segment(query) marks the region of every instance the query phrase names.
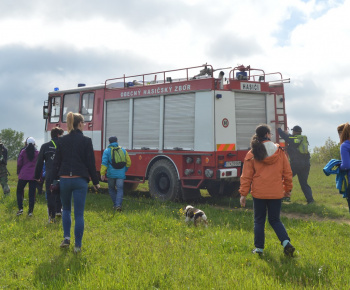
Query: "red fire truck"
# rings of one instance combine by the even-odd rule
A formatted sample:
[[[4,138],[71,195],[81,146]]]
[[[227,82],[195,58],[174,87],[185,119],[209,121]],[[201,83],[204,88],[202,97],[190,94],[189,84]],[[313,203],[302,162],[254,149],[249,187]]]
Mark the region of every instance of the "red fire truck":
[[[69,111],[82,113],[86,122],[84,133],[92,139],[95,152],[96,166],[99,171],[104,150],[108,145],[108,137],[117,136],[120,145],[127,150],[131,158],[132,165],[128,171],[125,186],[130,189],[135,189],[139,183],[148,182],[151,196],[163,201],[195,198],[200,195],[200,189],[207,189],[211,196],[236,195],[244,157],[249,149],[251,137],[254,133],[257,125],[263,123],[269,124],[275,132],[273,141],[278,142],[277,123],[286,126],[284,84],[290,79],[283,79],[281,73],[267,73],[263,70],[241,65],[233,68],[223,68],[216,70],[210,65],[206,64],[201,66],[109,79],[100,85],[90,86],[80,84],[75,88],[62,90],[58,88],[48,94],[43,110],[46,121],[45,132],[45,140],[49,141],[51,129],[58,126],[67,131],[66,116]]]

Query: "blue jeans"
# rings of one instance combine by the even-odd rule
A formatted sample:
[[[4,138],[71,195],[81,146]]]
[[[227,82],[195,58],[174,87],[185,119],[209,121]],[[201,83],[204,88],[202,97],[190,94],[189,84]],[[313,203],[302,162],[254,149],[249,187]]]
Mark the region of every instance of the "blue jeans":
[[[83,234],[84,230],[84,211],[87,192],[88,188],[88,184],[86,179],[80,177],[76,178],[68,178],[60,177],[60,194],[63,210],[62,217],[62,221],[64,234],[64,238],[70,237],[71,221],[71,209],[72,195],[74,202],[74,208],[75,228],[74,232],[75,236],[75,247],[81,247]]]
[[[122,204],[123,196],[124,192],[123,191],[124,183],[124,179],[110,178],[108,178],[108,185],[109,193],[115,207],[121,206]]]
[[[281,243],[285,240],[290,240],[290,239],[283,224],[280,220],[281,203],[282,203],[281,199],[261,199],[253,198],[254,210],[254,243],[256,248],[264,249],[265,237],[265,229],[266,213],[268,213],[268,220],[271,226],[272,227]]]

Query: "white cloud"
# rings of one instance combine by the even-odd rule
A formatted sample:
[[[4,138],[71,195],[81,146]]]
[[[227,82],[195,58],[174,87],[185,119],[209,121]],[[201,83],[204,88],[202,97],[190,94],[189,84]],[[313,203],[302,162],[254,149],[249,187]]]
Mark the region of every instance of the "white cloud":
[[[286,85],[286,102],[289,125],[298,123],[310,137],[310,143],[320,147],[329,135],[336,141],[336,132],[328,135],[323,132],[333,132],[337,124],[347,121],[347,101],[349,97],[347,86],[349,82],[347,49],[350,45],[350,22],[346,21],[350,11],[350,1],[284,0],[249,0],[245,1],[231,0],[184,0],[180,1],[160,0],[100,1],[98,5],[90,1],[29,1],[0,2],[0,50],[5,57],[0,65],[0,82],[9,95],[18,82],[22,82],[22,88],[16,88],[15,93],[20,95],[26,92],[29,100],[33,100],[29,107],[39,115],[33,121],[36,127],[42,126],[41,109],[36,103],[45,99],[48,91],[57,86],[64,88],[74,86],[79,82],[92,84],[102,82],[107,78],[163,70],[199,65],[207,62],[217,68],[242,64],[263,69],[267,72],[280,71],[285,78],[291,78],[291,83]],[[29,126],[24,128],[26,135],[35,135]],[[9,105],[8,112],[15,107]]]

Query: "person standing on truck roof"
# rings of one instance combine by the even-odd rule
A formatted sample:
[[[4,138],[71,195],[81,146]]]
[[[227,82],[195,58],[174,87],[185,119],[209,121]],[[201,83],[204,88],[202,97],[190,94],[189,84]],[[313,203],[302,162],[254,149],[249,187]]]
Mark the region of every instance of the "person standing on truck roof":
[[[82,132],[85,124],[83,116],[81,114],[69,112],[67,115],[67,124],[68,134],[58,139],[56,146],[57,146],[51,174],[52,178],[56,180],[60,179],[60,195],[63,208],[62,218],[62,222],[64,234],[64,239],[59,247],[66,248],[70,247],[71,214],[72,196],[74,201],[74,207],[75,227],[74,231],[75,237],[75,242],[74,253],[81,252],[82,241],[84,230],[84,210],[90,176],[96,191],[100,188],[99,182],[96,170],[93,146],[91,138],[84,136]]]
[[[278,132],[281,137],[285,140],[288,145],[287,150],[289,157],[293,174],[293,178],[296,174],[297,175],[301,188],[304,194],[308,204],[314,203],[314,200],[311,187],[308,184],[308,178],[310,170],[310,154],[307,148],[308,144],[306,137],[301,135],[303,129],[297,125],[292,128],[292,135],[284,131],[280,128],[278,128]],[[306,140],[304,143],[306,148],[303,151],[301,148],[303,141],[301,140]]]
[[[124,192],[124,181],[126,178],[125,174],[131,165],[131,160],[127,151],[123,148],[118,145],[118,140],[116,136],[109,137],[109,146],[105,150],[102,157],[101,172],[101,180],[104,181],[107,172],[108,183],[108,187],[109,193],[114,205],[114,210],[118,211],[122,211],[122,203]],[[117,156],[119,160],[115,160]]]
[[[59,194],[52,193],[50,190],[50,185],[52,184],[53,180],[51,173],[52,166],[56,151],[58,138],[64,134],[64,130],[56,127],[51,130],[51,141],[45,143],[41,146],[36,165],[35,172],[35,178],[38,182],[42,182],[41,179],[44,163],[45,161],[45,183],[47,198],[47,202],[49,218],[49,223],[55,222],[56,213],[59,217],[61,214],[61,203]]]
[[[295,249],[290,243],[290,239],[283,224],[280,219],[280,215],[282,200],[283,196],[289,196],[293,186],[292,181],[292,171],[287,157],[283,149],[277,144],[273,143],[270,139],[272,134],[269,125],[259,125],[256,129],[256,133],[251,140],[251,149],[245,157],[244,161],[243,170],[240,180],[241,185],[239,191],[241,195],[240,203],[243,208],[246,204],[246,197],[250,191],[253,197],[254,221],[254,240],[255,248],[252,252],[262,256],[265,242],[265,228],[266,214],[268,214],[268,221],[275,232],[283,247],[285,255],[289,256],[293,256]]]

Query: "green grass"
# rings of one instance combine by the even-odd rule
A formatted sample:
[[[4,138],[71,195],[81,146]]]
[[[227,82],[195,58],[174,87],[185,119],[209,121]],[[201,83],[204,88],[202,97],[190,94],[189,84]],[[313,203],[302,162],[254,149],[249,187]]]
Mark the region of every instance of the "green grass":
[[[282,212],[296,218],[281,217],[297,250],[295,258],[285,258],[278,240],[270,226],[266,224],[266,246],[263,258],[251,254],[253,243],[253,221],[252,202],[250,197],[246,209],[240,209],[238,200],[227,198],[220,200],[207,197],[195,205],[204,210],[209,218],[209,228],[185,225],[181,209],[187,204],[173,203],[162,204],[150,199],[146,185],[140,185],[138,192],[125,196],[122,213],[114,214],[109,196],[92,192],[88,194],[85,213],[85,229],[81,254],[74,255],[71,249],[59,249],[63,234],[61,223],[48,224],[45,196],[38,196],[33,218],[15,215],[17,210],[15,192],[17,177],[15,173],[15,163],[11,161],[9,165],[11,194],[8,198],[0,196],[0,289],[7,289],[277,289],[348,289],[350,282],[349,240],[350,220],[346,202],[335,189],[334,176],[326,177],[322,172],[322,166],[313,165],[309,181],[314,193],[315,204],[308,206],[296,180],[292,195],[292,202],[283,204]],[[28,207],[28,199],[24,201],[25,214]],[[74,236],[72,227],[73,244]]]

